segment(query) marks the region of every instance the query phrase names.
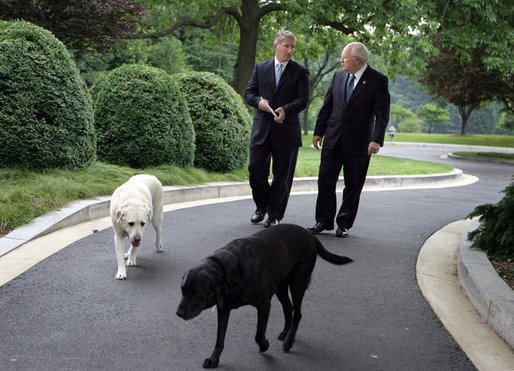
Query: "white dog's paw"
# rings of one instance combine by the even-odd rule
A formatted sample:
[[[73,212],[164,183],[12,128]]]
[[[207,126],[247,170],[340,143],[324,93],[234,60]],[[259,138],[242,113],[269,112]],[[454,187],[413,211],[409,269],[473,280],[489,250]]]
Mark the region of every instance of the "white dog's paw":
[[[131,260],[130,257],[128,260],[127,258],[126,265],[129,266],[137,266],[136,260],[135,259]]]
[[[158,242],[157,241],[155,245],[156,251],[161,252],[163,251],[163,245],[161,241]]]
[[[115,278],[119,280],[123,280],[126,279],[126,271],[124,271],[118,270],[117,274],[116,274]]]

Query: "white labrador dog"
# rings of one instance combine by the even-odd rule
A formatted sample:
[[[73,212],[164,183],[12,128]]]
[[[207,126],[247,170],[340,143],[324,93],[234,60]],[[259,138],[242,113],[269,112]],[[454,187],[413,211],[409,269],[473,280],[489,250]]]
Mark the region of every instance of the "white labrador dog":
[[[132,177],[125,183],[118,187],[114,192],[111,198],[110,207],[110,213],[112,224],[115,234],[115,249],[117,260],[118,269],[115,278],[121,280],[126,278],[126,269],[124,258],[127,258],[126,265],[135,267],[137,250],[141,242],[145,225],[151,221],[156,233],[155,246],[156,250],[160,252],[163,246],[161,238],[161,225],[163,217],[163,208],[162,185],[158,179],[154,176],[145,174],[140,174]],[[124,237],[128,237],[131,245],[127,253],[124,254]]]

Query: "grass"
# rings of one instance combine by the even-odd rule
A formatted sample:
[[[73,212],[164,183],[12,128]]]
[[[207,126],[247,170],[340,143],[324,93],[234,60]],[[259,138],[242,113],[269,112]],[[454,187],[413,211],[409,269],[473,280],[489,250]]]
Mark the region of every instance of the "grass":
[[[394,137],[394,142],[406,142],[429,143],[449,144],[470,145],[486,146],[501,147],[514,148],[514,135],[510,136],[492,135],[468,135],[438,134],[408,133],[397,133]],[[390,140],[386,133],[386,141]]]
[[[62,207],[71,201],[110,195],[116,187],[127,180],[130,176],[143,172],[157,176],[164,185],[180,185],[184,186],[223,181],[248,181],[248,172],[246,168],[222,174],[208,172],[195,168],[181,168],[173,166],[163,166],[141,170],[95,162],[90,167],[76,171],[53,170],[35,171],[24,169],[0,169],[0,235],[29,222],[39,216]],[[446,165],[382,156],[372,156],[368,175],[404,175],[442,173],[451,171],[451,167]],[[432,140],[438,138],[445,143],[450,137],[454,139],[448,143],[456,143],[458,138],[460,144],[492,145],[504,147],[509,145],[514,147],[514,142],[510,142],[514,137],[475,136],[457,137],[459,136],[424,135],[416,134],[416,137],[400,133],[395,139],[419,142]],[[319,164],[320,152],[310,146],[312,135],[303,138],[304,146],[300,150],[295,177],[317,176]]]
[[[454,152],[454,155],[471,158],[491,160],[500,161],[504,161],[513,162],[514,164],[514,153],[508,153],[488,152]]]

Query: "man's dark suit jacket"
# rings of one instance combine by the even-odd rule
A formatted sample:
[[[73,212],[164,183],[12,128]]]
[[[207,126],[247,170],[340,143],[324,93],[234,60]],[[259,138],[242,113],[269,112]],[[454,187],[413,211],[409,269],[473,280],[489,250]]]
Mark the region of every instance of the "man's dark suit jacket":
[[[263,145],[269,136],[273,148],[293,148],[302,146],[299,113],[307,106],[309,94],[309,72],[307,68],[291,59],[283,72],[277,88],[275,85],[275,73],[274,58],[258,63],[255,67],[245,93],[245,102],[257,109],[254,119],[252,129],[250,146],[256,146]],[[282,106],[285,112],[285,119],[282,123],[278,123],[273,120],[274,116],[270,113],[258,109],[259,98],[269,99],[269,104],[274,110]]]
[[[355,154],[367,154],[369,142],[379,143],[382,147],[389,118],[390,106],[390,97],[388,89],[388,77],[368,66],[358,82],[347,104],[346,102],[346,86],[349,75],[348,71],[340,70],[335,73],[321,109],[318,116],[314,132],[315,136],[323,137],[323,147],[332,150],[341,137],[343,152]]]

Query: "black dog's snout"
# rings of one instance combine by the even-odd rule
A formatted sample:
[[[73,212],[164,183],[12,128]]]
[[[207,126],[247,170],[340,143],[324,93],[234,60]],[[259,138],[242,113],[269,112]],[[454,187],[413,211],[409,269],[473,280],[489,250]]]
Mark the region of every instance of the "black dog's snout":
[[[179,307],[178,307],[176,312],[177,316],[179,316],[181,318],[185,319],[186,313],[184,309],[180,304]]]

